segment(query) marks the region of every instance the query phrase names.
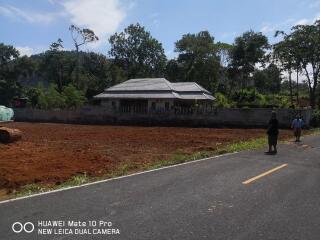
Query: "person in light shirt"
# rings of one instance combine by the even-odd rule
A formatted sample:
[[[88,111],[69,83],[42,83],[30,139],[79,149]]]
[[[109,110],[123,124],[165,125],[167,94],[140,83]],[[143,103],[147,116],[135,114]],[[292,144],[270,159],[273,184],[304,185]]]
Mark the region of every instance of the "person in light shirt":
[[[291,127],[294,131],[294,135],[296,139],[295,142],[299,142],[302,140],[300,140],[303,124],[304,126],[304,122],[300,114],[298,114],[294,120],[293,119]]]

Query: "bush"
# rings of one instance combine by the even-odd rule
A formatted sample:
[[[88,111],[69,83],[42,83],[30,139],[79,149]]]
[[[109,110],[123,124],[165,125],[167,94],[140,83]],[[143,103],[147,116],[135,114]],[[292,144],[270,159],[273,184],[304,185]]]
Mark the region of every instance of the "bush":
[[[238,91],[233,94],[232,99],[234,101],[237,103],[238,107],[250,106],[259,107],[263,107],[267,104],[265,96],[261,94],[255,89],[245,89]]]
[[[310,124],[314,127],[320,127],[320,110],[315,110],[312,115],[312,118]]]
[[[290,108],[291,104],[290,102],[290,98],[289,96],[285,96],[276,94],[274,95],[266,95],[266,101],[269,106],[277,107],[282,108]]]
[[[221,93],[216,93],[215,96],[216,99],[215,99],[214,103],[216,107],[229,108],[230,106],[230,105],[227,98]]]
[[[57,109],[70,108],[74,108],[82,106],[86,100],[83,93],[70,84],[64,87],[62,93],[58,93],[56,85],[52,84],[48,89],[44,89],[41,85],[36,88],[31,88],[27,91],[27,95],[29,99],[29,104],[33,107],[44,109],[52,109],[59,108]]]
[[[57,89],[56,85],[51,85],[48,90],[46,94],[46,100],[49,108],[52,109],[56,108],[61,109],[66,108],[67,106],[65,97],[57,91]]]
[[[68,108],[76,108],[81,106],[85,103],[86,99],[84,95],[80,90],[76,89],[73,85],[69,84],[63,88],[62,95],[65,100],[65,103]]]

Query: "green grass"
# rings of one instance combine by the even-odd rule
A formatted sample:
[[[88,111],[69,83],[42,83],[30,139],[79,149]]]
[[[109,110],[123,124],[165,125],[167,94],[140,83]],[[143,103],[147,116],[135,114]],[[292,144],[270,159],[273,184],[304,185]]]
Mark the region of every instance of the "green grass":
[[[116,170],[100,177],[92,177],[87,175],[86,173],[84,174],[74,176],[68,180],[59,185],[52,185],[30,184],[23,186],[19,190],[14,192],[11,197],[18,197],[25,196],[37,193],[45,192],[68,187],[77,186],[88,183],[111,178],[127,175],[131,173],[161,168],[162,167],[174,165],[196,160],[215,156],[228,153],[238,152],[242,151],[249,150],[261,149],[267,145],[267,141],[266,137],[245,141],[232,143],[220,148],[219,148],[214,151],[206,151],[196,152],[192,154],[186,154],[178,151],[172,155],[169,159],[163,160],[153,163],[142,165],[135,163],[126,163],[122,165]],[[316,128],[308,135],[319,134],[320,132],[320,128]]]
[[[264,138],[259,138],[247,141],[233,143],[219,149],[217,151],[218,154],[223,154],[233,152],[238,152],[246,150],[250,150],[259,149],[266,146],[267,145],[267,141],[266,137],[262,137]]]

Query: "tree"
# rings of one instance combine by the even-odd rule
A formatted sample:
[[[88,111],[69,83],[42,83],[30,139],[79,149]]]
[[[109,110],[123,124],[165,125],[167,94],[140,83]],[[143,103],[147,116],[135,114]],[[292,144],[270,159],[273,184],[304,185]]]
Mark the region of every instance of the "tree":
[[[57,86],[59,92],[61,93],[63,88],[64,82],[64,69],[65,65],[63,61],[63,55],[62,51],[64,47],[63,46],[63,42],[60,38],[55,42],[51,44],[49,49],[44,56],[43,63],[41,66],[41,69],[46,72],[48,72],[47,77],[54,82]]]
[[[73,86],[74,85],[69,84],[63,88],[62,96],[61,96],[65,101],[66,106],[69,108],[76,108],[81,106],[85,103],[86,99],[83,93]]]
[[[166,57],[161,43],[151,36],[150,32],[146,31],[144,27],[137,23],[129,25],[124,31],[120,33],[116,33],[110,37],[109,41],[111,45],[111,49],[108,54],[114,59],[114,63],[118,66],[124,69],[127,73],[128,78],[147,77],[160,77],[164,75],[164,71],[166,62]]]
[[[278,67],[274,64],[270,64],[266,69],[260,70],[256,70],[253,75],[253,77],[256,89],[261,93],[267,94],[268,93],[275,94],[280,92],[281,84],[282,80],[281,76],[281,72]]]
[[[69,28],[70,33],[71,31],[71,36],[74,43],[75,49],[76,47],[77,59],[76,78],[77,84],[79,81],[79,74],[80,60],[79,49],[81,46],[86,44],[92,42],[98,41],[99,39],[91,29],[85,28],[80,28],[74,25],[71,25]]]
[[[316,92],[318,87],[320,68],[320,21],[316,21],[313,25],[299,25],[292,27],[290,34],[286,34],[282,32],[280,32],[284,37],[284,39],[275,45],[274,50],[275,55],[281,62],[284,67],[289,73],[289,80],[291,95],[292,97],[292,82],[291,77],[292,69],[295,69],[297,73],[297,97],[298,99],[299,76],[299,72],[303,71],[307,79],[308,86],[309,90],[309,96],[310,106],[315,109],[317,96]]]
[[[227,67],[230,64],[231,60],[231,52],[232,54],[233,45],[231,45],[227,43],[219,42],[218,41],[215,45],[216,50],[217,54],[218,58],[219,56],[221,66]]]
[[[282,71],[287,71],[288,73],[288,77],[289,87],[291,106],[295,105],[294,104],[293,97],[293,87],[292,74],[294,67],[298,65],[298,59],[296,46],[294,41],[293,41],[291,36],[286,34],[282,31],[277,31],[275,35],[276,38],[279,35],[283,35],[284,39],[278,43],[273,45],[273,57],[275,62],[279,64],[282,68]]]
[[[241,77],[241,83],[242,89],[247,86],[248,81],[250,74],[254,72],[257,63],[264,64],[266,51],[270,47],[268,42],[268,38],[261,33],[260,32],[248,31],[241,36],[236,38],[231,51],[231,60],[230,67],[234,69],[234,72],[240,73]]]
[[[91,52],[92,53],[87,53],[83,55],[83,74],[82,78],[85,78],[84,83],[85,81],[85,85],[82,91],[86,92],[86,97],[89,99],[96,95],[104,90],[104,88],[108,87],[114,84],[117,80],[113,81],[114,80],[112,74],[113,69],[112,62],[105,57],[104,55]]]
[[[36,87],[32,87],[28,88],[26,92],[26,96],[28,97],[28,101],[31,106],[32,107],[34,108],[39,106],[39,97],[42,93],[42,91],[40,91],[44,88]]]
[[[228,66],[230,65],[231,61],[231,54],[233,46],[227,43],[219,42],[215,44],[215,46],[217,53],[218,58],[219,57],[220,61],[220,65],[221,65],[219,73],[219,81],[218,85],[217,90],[218,91],[229,96],[231,95],[231,92],[233,88],[233,80],[234,79],[230,78],[230,74]]]
[[[306,76],[309,89],[310,106],[315,109],[316,105],[316,100],[317,98],[316,93],[318,85],[319,80],[320,66],[320,19],[312,25],[298,25],[293,27],[292,30],[291,36],[296,45],[295,51],[297,56],[298,56],[300,65],[304,72]]]
[[[0,105],[8,105],[15,96],[19,95],[20,91],[20,87],[18,83],[17,82],[17,74],[14,70],[14,68],[13,61],[19,57],[19,52],[14,47],[9,45],[5,45],[2,43],[0,43]]]
[[[173,82],[177,82],[182,80],[183,79],[184,79],[183,73],[183,69],[182,68],[176,59],[172,59],[167,62],[165,72],[165,77],[171,81]]]
[[[183,35],[181,39],[175,43],[175,51],[179,54],[177,60],[179,66],[182,70],[181,71],[183,74],[181,81],[197,81],[198,83],[212,91],[216,89],[218,80],[218,76],[220,67],[220,60],[217,54],[217,49],[214,43],[214,39],[208,31],[202,31],[197,34],[187,34]]]

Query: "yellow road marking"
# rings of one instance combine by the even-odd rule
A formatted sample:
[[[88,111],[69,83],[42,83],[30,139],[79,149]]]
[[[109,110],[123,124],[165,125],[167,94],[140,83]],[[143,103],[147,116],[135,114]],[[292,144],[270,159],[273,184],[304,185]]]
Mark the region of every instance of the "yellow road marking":
[[[247,180],[243,182],[241,183],[245,185],[252,183],[252,182],[257,180],[272,173],[281,169],[288,166],[288,164],[284,164],[282,165],[277,167],[263,173],[259,175]]]

